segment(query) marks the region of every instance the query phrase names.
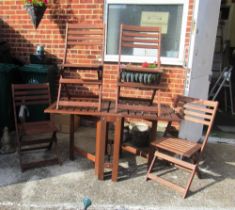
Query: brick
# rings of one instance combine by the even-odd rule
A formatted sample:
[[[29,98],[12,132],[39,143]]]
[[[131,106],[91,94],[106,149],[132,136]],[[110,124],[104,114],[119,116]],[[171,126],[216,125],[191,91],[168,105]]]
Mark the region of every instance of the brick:
[[[76,22],[97,23],[101,23],[103,19],[104,0],[70,0],[68,5],[68,0],[60,0],[60,4],[58,5],[50,3],[37,30],[35,30],[27,13],[23,7],[22,1],[10,0],[12,1],[4,1],[0,2],[0,17],[3,22],[0,22],[1,32],[0,41],[4,40],[8,41],[13,55],[23,61],[28,62],[30,54],[34,53],[36,44],[43,43],[45,46],[45,50],[51,55],[52,59],[60,63],[63,57],[64,47],[65,30],[64,29],[66,21]],[[178,66],[167,66],[163,66],[165,73],[162,78],[161,83],[164,93],[164,101],[169,102],[174,95],[183,93],[185,76],[185,69]],[[118,67],[116,63],[107,63],[104,65],[103,98],[116,98],[116,82],[118,75]],[[81,62],[88,63],[89,59],[94,61],[96,60],[96,56],[99,51],[98,49],[87,50],[82,48],[78,50],[71,49],[72,55],[67,59],[71,62]],[[185,47],[186,57],[187,59],[190,40],[190,36],[192,17],[192,12],[194,4],[194,0],[189,0],[189,15],[187,19],[187,31],[185,39]],[[125,88],[123,90],[125,95],[140,97],[147,97],[151,96],[151,92]],[[92,92],[96,92],[98,88],[87,87]],[[73,91],[79,91],[76,87]]]

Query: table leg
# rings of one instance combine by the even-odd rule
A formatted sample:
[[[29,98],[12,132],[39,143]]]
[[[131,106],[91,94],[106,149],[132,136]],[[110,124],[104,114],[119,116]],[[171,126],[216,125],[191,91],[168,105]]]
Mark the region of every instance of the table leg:
[[[151,142],[156,139],[157,125],[158,123],[155,119],[153,122],[152,120],[152,125],[150,133],[150,142]]]
[[[109,142],[109,122],[106,122],[106,131],[105,144],[105,155],[108,155],[108,148],[109,144],[108,146]]]
[[[96,150],[95,167],[95,173],[98,177],[99,180],[103,180],[104,178],[104,164],[105,146],[106,128],[106,121],[104,118],[100,118],[97,122],[96,131]]]
[[[113,159],[112,176],[112,181],[117,181],[118,176],[118,172],[119,160],[120,149],[122,130],[123,118],[121,117],[116,117],[114,124],[115,128],[114,135],[114,142]]]
[[[150,142],[154,141],[156,139],[157,125],[158,122],[156,121],[152,121],[152,125],[150,133]],[[155,149],[154,148],[150,146],[148,154],[148,164],[147,162],[148,169],[150,165],[154,156]]]
[[[69,133],[70,139],[70,160],[74,160],[74,115],[70,115],[70,135]]]
[[[166,128],[164,132],[163,137],[166,137],[170,129],[172,122],[173,121],[169,121],[167,124]]]

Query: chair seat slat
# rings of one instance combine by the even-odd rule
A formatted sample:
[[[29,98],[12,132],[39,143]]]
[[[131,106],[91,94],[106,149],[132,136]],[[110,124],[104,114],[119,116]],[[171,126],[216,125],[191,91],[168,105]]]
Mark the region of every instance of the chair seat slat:
[[[160,148],[166,150],[170,151],[179,155],[182,155],[187,157],[191,157],[192,154],[201,149],[201,144],[181,139],[175,138],[162,138],[160,139],[155,141],[151,143],[152,145]]]
[[[18,149],[19,154],[20,158],[20,162],[21,170],[24,171],[24,170],[41,166],[60,163],[57,153],[56,138],[56,128],[51,120],[46,121],[28,122],[26,117],[26,122],[19,123],[18,116],[17,112],[19,107],[23,105],[34,105],[38,107],[38,105],[43,105],[48,106],[50,103],[50,93],[49,84],[47,83],[45,84],[24,84],[12,85],[12,96],[13,100],[14,116]],[[24,161],[22,158],[24,153],[30,151],[40,150],[44,149],[45,150],[49,150],[55,143],[55,149],[53,151],[55,157],[42,160],[33,161]],[[35,137],[37,137],[43,134],[49,135],[49,137],[43,137],[39,139]],[[33,109],[29,111],[31,115],[33,110]],[[34,135],[34,139],[30,138]],[[43,110],[41,110],[41,111],[43,115]],[[42,144],[46,144],[43,147]],[[39,109],[36,110],[39,112]]]

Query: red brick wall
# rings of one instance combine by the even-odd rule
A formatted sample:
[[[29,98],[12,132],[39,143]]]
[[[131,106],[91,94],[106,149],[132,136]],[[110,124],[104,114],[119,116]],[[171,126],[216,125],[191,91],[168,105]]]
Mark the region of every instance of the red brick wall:
[[[65,23],[68,21],[99,23],[103,21],[103,14],[104,0],[49,0],[49,5],[37,30],[34,29],[30,19],[24,8],[21,0],[5,0],[0,2],[0,41],[6,40],[10,45],[12,54],[24,62],[28,62],[29,58],[29,55],[34,53],[35,49],[38,44],[43,44],[47,52],[48,56],[59,62],[60,62],[63,56],[64,40],[63,42]],[[166,72],[163,77],[161,82],[164,92],[168,92],[165,95],[165,100],[168,102],[170,97],[176,94],[182,94],[184,89],[185,71],[182,67],[172,66],[163,66]],[[115,85],[117,74],[117,65],[106,63],[104,70],[104,84],[103,93],[104,97],[111,98],[115,98]],[[190,35],[192,16],[193,4],[194,0],[190,0],[185,49],[187,57],[190,39]],[[135,94],[139,96],[147,94],[149,93],[144,91],[125,90],[126,94],[131,95]]]

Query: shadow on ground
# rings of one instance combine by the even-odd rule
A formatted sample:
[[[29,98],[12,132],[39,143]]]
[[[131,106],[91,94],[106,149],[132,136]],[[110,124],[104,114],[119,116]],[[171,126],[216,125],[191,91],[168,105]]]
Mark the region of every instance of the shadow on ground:
[[[69,161],[69,143],[67,134],[61,134],[58,136],[60,152],[63,160],[63,166],[58,165],[31,170],[21,173],[18,161],[16,154],[4,155],[0,155],[0,207],[12,207],[8,209],[25,209],[25,207],[32,209],[82,209],[82,199],[86,196],[92,199],[93,205],[90,209],[157,209],[190,209],[195,209],[199,208],[210,209],[231,209],[235,206],[234,192],[230,189],[235,189],[235,147],[230,145],[222,144],[208,144],[204,157],[204,161],[201,162],[200,168],[202,172],[202,180],[195,177],[191,188],[191,192],[187,199],[182,199],[179,194],[159,184],[152,181],[145,182],[145,176],[147,167],[145,159],[124,153],[120,162],[119,182],[114,183],[110,181],[110,177],[108,174],[105,181],[98,181],[94,173],[94,164],[83,158],[76,156],[75,161]],[[90,151],[94,151],[95,140],[95,129],[80,127],[75,136],[77,144]],[[173,180],[178,183],[184,183],[187,175],[180,170],[170,169],[172,173],[164,172],[165,165],[158,164],[157,168],[162,170],[165,176]]]

